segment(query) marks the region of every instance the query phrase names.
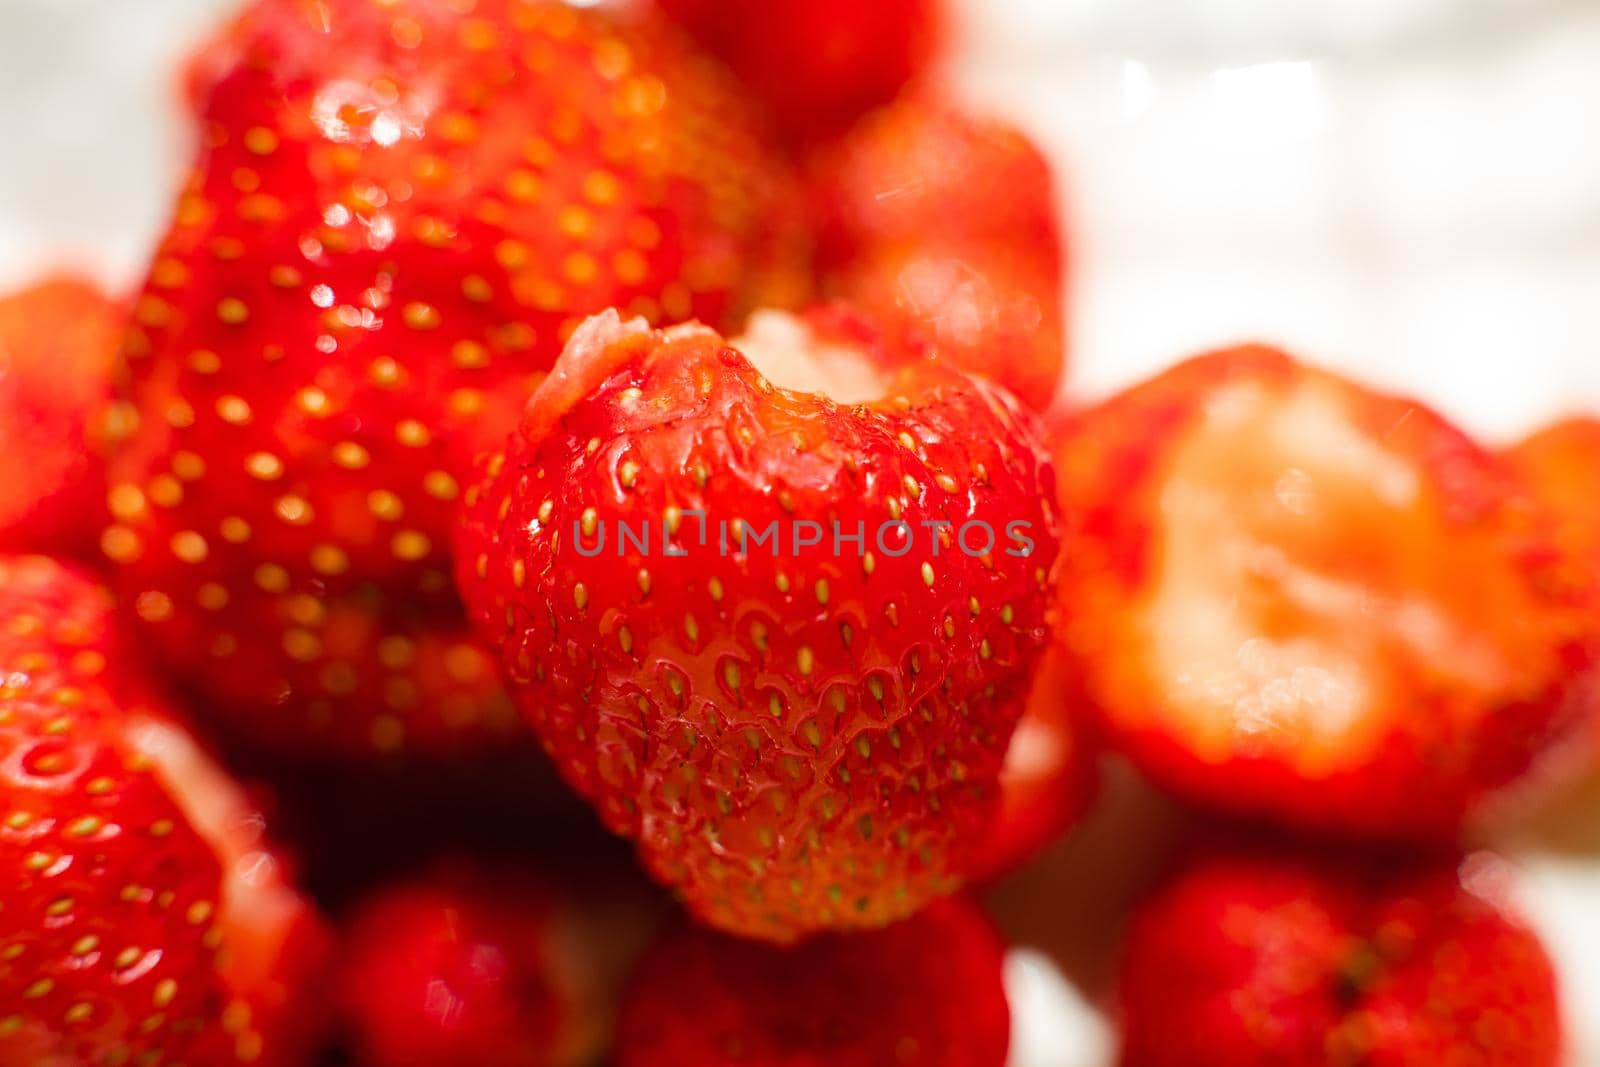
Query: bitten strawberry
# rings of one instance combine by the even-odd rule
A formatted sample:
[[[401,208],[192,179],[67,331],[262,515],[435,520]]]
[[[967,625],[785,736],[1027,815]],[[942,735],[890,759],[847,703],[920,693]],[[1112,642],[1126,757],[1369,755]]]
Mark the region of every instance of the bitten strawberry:
[[[469,515],[459,546],[459,581],[479,626],[499,644],[517,698],[561,770],[614,830],[637,840],[645,864],[703,919],[729,931],[782,941],[825,928],[882,926],[958,885],[992,813],[1002,759],[1047,635],[1044,618],[1056,545],[1052,479],[1033,421],[1009,396],[933,358],[891,354],[851,312],[829,308],[802,318],[758,314],[750,334],[732,344],[695,323],[661,332],[607,313],[581,326],[482,484],[468,494]]]
[[[98,532],[104,488],[103,451],[118,428],[112,405],[112,378],[122,327],[121,310],[88,283],[65,278],[48,280],[0,298],[0,550],[46,549],[90,555]]]
[[[1448,835],[1491,794],[1526,771],[1546,746],[1573,726],[1576,684],[1593,660],[1586,590],[1562,566],[1548,522],[1499,463],[1441,418],[1413,401],[1380,395],[1264,348],[1242,348],[1199,358],[1080,415],[1058,455],[1066,523],[1061,607],[1064,639],[1111,739],[1156,782],[1200,802],[1302,826],[1380,837]]]
[[[1348,864],[1288,855],[1224,852],[1194,863],[1148,903],[1136,918],[1125,952],[1120,992],[1123,1067],[1325,1067],[1344,1063],[1388,1067],[1553,1067],[1561,1061],[1561,1030],[1554,973],[1539,940],[1502,903],[1493,860],[1474,856],[1460,867],[1358,860]]]
[[[577,1067],[595,1062],[608,1047],[621,986],[650,933],[654,916],[624,894],[586,889],[582,901],[526,873],[457,862],[382,889],[358,906],[348,926],[338,997],[358,1060],[365,1067]]]
[[[1062,310],[1065,256],[1050,165],[1023,134],[999,122],[974,117],[927,93],[914,93],[866,119],[853,131],[817,154],[812,167],[812,196],[820,230],[819,269],[824,293],[863,305],[908,329],[933,337],[946,354],[968,369],[988,375],[1038,410],[1051,405],[1064,361]]]
[[[0,1064],[231,1063],[300,1064],[317,1039],[316,979],[325,951],[323,930],[310,907],[284,880],[277,859],[262,844],[260,822],[239,789],[152,698],[110,626],[109,596],[85,578],[41,557],[2,557],[0,563],[0,863]]]
[[[1036,671],[1025,708],[1009,746],[1000,777],[1001,802],[972,876],[985,882],[1004,876],[1031,860],[1078,821],[1095,795],[1098,777],[1094,753],[1078,720],[1077,700],[1073,693],[1071,672],[1066,657],[1053,648],[1045,653]]]
[[[866,4],[842,0],[766,0],[756,4],[741,0],[654,0],[732,68],[773,113],[791,140],[802,143],[842,131],[867,111],[886,104],[933,59],[942,35],[944,15],[942,0],[874,0]]]
[[[125,594],[160,609],[142,613],[159,650],[217,705],[235,734],[309,758],[405,747],[428,754],[496,719],[494,707],[434,715],[425,679],[394,663],[427,659],[430,641],[450,657],[461,613],[449,590],[449,532],[464,472],[479,449],[499,444],[570,329],[587,313],[616,305],[646,317],[728,319],[767,289],[763,268],[788,263],[787,181],[729,80],[658,22],[618,23],[552,0],[324,0],[265,0],[248,10],[193,69],[203,147],[138,303],[127,354],[141,431],[116,468],[104,549],[122,568]],[[470,701],[476,680],[450,691]],[[270,701],[240,690],[268,687]]]
[[[624,1002],[617,1058],[619,1067],[856,1067],[1003,1067],[1009,1045],[1010,1013],[1002,981],[1003,945],[981,910],[961,897],[937,902],[911,920],[874,932],[826,935],[789,949],[766,946],[687,927],[665,938],[645,957]]]

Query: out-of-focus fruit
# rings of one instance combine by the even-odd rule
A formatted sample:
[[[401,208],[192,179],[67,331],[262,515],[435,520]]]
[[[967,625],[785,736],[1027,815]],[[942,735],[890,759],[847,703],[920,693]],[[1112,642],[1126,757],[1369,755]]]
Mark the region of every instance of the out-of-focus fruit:
[[[1070,670],[1065,656],[1053,649],[1046,652],[1037,669],[1024,711],[1008,747],[1000,779],[1001,802],[971,876],[978,881],[992,881],[1022,866],[1066,832],[1083,815],[1096,792],[1097,772],[1094,754],[1079,718]]]
[[[1498,894],[1496,861],[1474,856],[1460,867],[1365,859],[1341,864],[1336,858],[1226,852],[1201,858],[1152,899],[1137,917],[1126,950],[1120,993],[1123,1067],[1325,1067],[1334,1063],[1383,1067],[1552,1067],[1561,1061],[1561,1032],[1555,976],[1538,938],[1507,911]]]
[[[395,0],[277,0],[255,4],[213,44],[191,72],[202,149],[137,304],[126,352],[141,429],[115,468],[104,545],[157,648],[209,702],[233,736],[298,757],[349,759],[402,749],[427,755],[502,738],[502,696],[482,673],[483,655],[464,643],[449,578],[449,540],[461,481],[476,451],[499,445],[572,327],[588,313],[615,306],[647,318],[727,320],[768,291],[765,267],[799,270],[790,179],[767,147],[732,81],[658,20],[617,21],[550,0]]]
[[[839,0],[656,0],[657,4],[726,62],[773,113],[790,139],[802,143],[842,131],[863,114],[888,102],[931,61],[939,43],[944,16],[942,0],[872,0],[866,4]]]
[[[608,314],[585,323],[528,409],[521,430],[468,495],[458,580],[481,631],[499,644],[517,698],[565,776],[616,831],[636,840],[646,865],[705,921],[746,935],[784,941],[819,929],[883,926],[960,884],[993,814],[1002,759],[1044,644],[1055,538],[1052,478],[1033,420],[1006,394],[940,361],[884,349],[866,325],[841,308],[806,316],[758,315],[751,334],[731,344],[697,324],[659,332]]]
[[[1065,256],[1050,165],[1025,135],[999,122],[976,118],[931,95],[916,92],[867,119],[848,135],[819,153],[812,166],[812,196],[820,227],[819,268],[824,294],[860,303],[907,331],[922,333],[965,368],[991,377],[1037,409],[1048,408],[1056,392],[1064,361],[1062,310]]]
[[[1447,836],[1494,791],[1518,778],[1576,720],[1582,679],[1594,660],[1589,585],[1564,567],[1547,519],[1500,463],[1435,414],[1413,401],[1380,395],[1264,348],[1240,348],[1193,360],[1076,418],[1057,457],[1065,512],[1062,636],[1111,739],[1156,782],[1195,801],[1304,827],[1383,837]]]
[[[609,1045],[621,986],[655,924],[653,911],[604,888],[585,889],[581,897],[555,888],[524,871],[456,862],[427,875],[393,883],[361,903],[349,923],[345,959],[340,972],[339,999],[355,1051],[364,1067],[578,1067],[593,1063]]]
[[[1506,458],[1541,504],[1548,508],[1556,525],[1555,538],[1568,573],[1562,580],[1569,584],[1595,584],[1594,575],[1600,571],[1600,420],[1576,417],[1553,424],[1534,434],[1505,452]],[[1600,679],[1596,679],[1597,692],[1589,701],[1592,731],[1600,748]]]
[[[791,948],[775,948],[687,927],[665,938],[645,957],[625,999],[618,1041],[618,1067],[885,1067],[904,1063],[927,1067],[1003,1067],[1009,1043],[1010,1013],[1002,983],[1003,945],[982,911],[960,897],[939,901],[912,919],[878,931],[818,937]]]
[[[132,655],[110,628],[110,597],[90,580],[43,557],[3,557],[0,564],[0,866],[6,873],[0,888],[0,1065],[162,1063],[294,1065],[304,1063],[319,1036],[316,984],[326,949],[324,931],[310,906],[284,880],[279,862],[263,843],[261,823],[240,789],[152,698]]]
[[[104,485],[104,451],[119,428],[112,407],[112,378],[123,321],[120,309],[92,286],[79,280],[51,279],[0,298],[0,552],[29,549],[89,555],[99,529]]]

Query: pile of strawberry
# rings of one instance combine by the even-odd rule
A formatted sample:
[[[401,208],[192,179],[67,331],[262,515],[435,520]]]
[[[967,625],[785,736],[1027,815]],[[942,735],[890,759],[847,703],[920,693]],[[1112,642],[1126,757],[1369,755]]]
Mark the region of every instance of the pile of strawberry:
[[[551,0],[256,0],[186,68],[196,152],[142,290],[124,302],[57,280],[0,301],[0,945],[0,1065],[364,1067],[1003,1066],[1012,1043],[1002,938],[975,894],[1025,867],[1091,810],[1100,762],[1124,763],[1196,812],[1192,834],[1125,926],[1110,998],[1127,1066],[1555,1067],[1563,1049],[1555,978],[1540,942],[1513,910],[1504,865],[1467,845],[1527,808],[1535,789],[1591,759],[1600,635],[1600,429],[1575,421],[1497,455],[1429,411],[1256,347],[1205,355],[1092,408],[1060,404],[1064,254],[1051,169],[1022,135],[953,104],[926,71],[949,27],[932,0],[566,4]]]

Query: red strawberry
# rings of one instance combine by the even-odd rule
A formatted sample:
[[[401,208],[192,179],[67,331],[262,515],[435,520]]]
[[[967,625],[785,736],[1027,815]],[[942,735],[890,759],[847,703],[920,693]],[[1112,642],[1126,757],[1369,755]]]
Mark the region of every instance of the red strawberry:
[[[660,942],[644,959],[624,1002],[617,1059],[619,1067],[821,1067],[1003,1067],[1009,1043],[1010,1014],[1002,981],[1004,946],[981,910],[961,897],[935,903],[912,919],[877,931],[819,937],[788,949],[733,939],[687,926]]]
[[[98,530],[104,479],[102,450],[117,428],[112,405],[112,375],[123,322],[119,309],[92,286],[74,279],[51,279],[0,299],[0,493],[0,550],[51,548],[89,554]]]
[[[820,271],[827,294],[850,300],[936,340],[944,353],[968,369],[987,374],[1039,410],[1051,405],[1063,367],[1064,252],[1050,165],[1022,133],[998,122],[974,118],[939,100],[919,92],[874,115],[814,160],[812,193],[821,228]]]
[[[1044,618],[1055,545],[1050,470],[1037,445],[1037,428],[1007,395],[935,360],[913,358],[897,372],[864,325],[842,310],[757,316],[751,335],[733,345],[695,323],[660,333],[608,313],[584,324],[529,407],[521,429],[469,497],[458,576],[477,623],[499,641],[516,697],[563,773],[616,831],[637,840],[646,865],[707,922],[743,934],[783,941],[822,928],[880,926],[956,887],[992,811],[1001,760],[1046,636]]]
[[[1126,945],[1120,995],[1124,1067],[1440,1067],[1552,1067],[1560,1061],[1561,1032],[1554,973],[1538,938],[1507,911],[1495,889],[1495,861],[1476,856],[1461,867],[1361,862],[1351,864],[1260,853],[1223,853],[1195,862],[1143,908]]]
[[[1561,548],[1579,569],[1600,564],[1600,419],[1574,418],[1548,426],[1507,451],[1506,457],[1537,498],[1554,513]]]
[[[0,866],[8,872],[0,892],[0,1064],[231,1063],[299,1064],[315,1039],[314,981],[324,950],[321,926],[308,905],[283,880],[278,861],[262,845],[260,822],[240,790],[151,698],[131,667],[134,658],[109,630],[109,597],[87,579],[42,557],[0,557],[0,836]]]
[[[461,615],[449,592],[449,532],[464,471],[476,451],[500,442],[569,331],[586,313],[617,305],[648,317],[727,319],[766,287],[759,268],[788,262],[787,176],[769,155],[730,82],[656,22],[623,25],[551,0],[265,0],[249,10],[194,68],[203,146],[139,302],[128,350],[141,431],[117,468],[105,548],[124,567],[126,592],[158,606],[150,630],[158,646],[246,737],[310,756],[405,743],[427,752],[496,716],[494,707],[434,715],[427,680],[391,666],[386,636],[453,649]],[[343,639],[301,620],[324,616],[349,628]],[[496,696],[472,679],[450,699]],[[397,702],[383,697],[392,683],[412,694]]]
[[[1574,418],[1553,424],[1521,442],[1505,453],[1508,461],[1529,487],[1534,496],[1550,510],[1557,525],[1556,538],[1567,572],[1562,581],[1572,584],[1595,584],[1594,577],[1600,568],[1600,419]],[[1591,732],[1600,746],[1600,700],[1589,698]]]
[[[774,114],[791,139],[801,142],[840,132],[867,111],[889,103],[901,88],[930,63],[942,35],[944,16],[942,0],[873,0],[867,4],[842,0],[656,0],[660,6],[731,67]]]
[[[1076,718],[1076,700],[1071,691],[1071,673],[1066,657],[1054,648],[1046,652],[1036,672],[1025,708],[1007,751],[1000,779],[1001,802],[973,876],[985,882],[1005,875],[1028,862],[1069,829],[1085,813],[1096,791],[1097,775],[1094,755]]]
[[[1413,401],[1380,395],[1264,348],[1243,348],[1195,359],[1080,416],[1058,455],[1066,524],[1061,605],[1064,638],[1112,740],[1156,782],[1203,803],[1299,825],[1383,837],[1447,835],[1493,791],[1521,775],[1574,717],[1576,681],[1593,661],[1584,590],[1562,567],[1546,522],[1499,463],[1438,416]]]
[[[653,926],[651,912],[625,893],[587,888],[581,901],[521,872],[454,864],[381,890],[360,905],[349,924],[339,995],[355,1048],[364,1067],[576,1067],[591,1063],[607,1046],[621,985]]]

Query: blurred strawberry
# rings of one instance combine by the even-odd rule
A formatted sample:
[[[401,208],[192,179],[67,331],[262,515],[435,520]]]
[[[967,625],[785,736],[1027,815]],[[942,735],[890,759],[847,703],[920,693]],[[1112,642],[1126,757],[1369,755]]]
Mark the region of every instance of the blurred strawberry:
[[[112,404],[112,379],[123,322],[121,310],[90,284],[59,277],[0,298],[0,493],[0,550],[41,549],[89,556],[99,527],[105,485],[102,454],[119,427]]]
[[[906,83],[925,68],[937,49],[945,20],[942,0],[869,0],[863,4],[832,0],[656,0],[658,5],[733,69],[775,116],[792,141],[802,142],[840,132],[869,110],[889,103]]]
[[[278,861],[262,842],[262,824],[241,791],[151,697],[131,654],[110,628],[109,596],[86,578],[42,557],[4,557],[0,563],[0,863],[9,873],[0,894],[0,1064],[33,1065],[162,1062],[304,1064],[320,1033],[316,985],[326,948],[324,932],[311,907],[285,882]]]
[[[1065,261],[1050,164],[1023,134],[1001,123],[975,118],[927,93],[914,93],[863,121],[853,132],[818,153],[812,165],[812,195],[820,227],[820,267],[823,292],[863,305],[907,330],[923,333],[963,367],[992,377],[1036,409],[1048,408],[1055,394],[1064,359],[1062,312]]]
[[[727,320],[770,289],[760,267],[798,271],[788,176],[767,150],[734,85],[669,28],[649,20],[624,25],[552,0],[261,0],[230,27],[191,70],[203,146],[154,261],[127,349],[141,431],[116,468],[104,545],[158,648],[217,709],[234,736],[302,758],[354,759],[378,751],[436,752],[504,737],[501,697],[459,635],[460,611],[449,588],[449,531],[470,457],[501,442],[572,327],[587,313],[616,305],[649,318]]]
[[[622,1009],[617,1067],[879,1067],[898,1063],[923,1067],[1004,1067],[1009,1043],[1010,1013],[1003,984],[1004,946],[981,910],[961,897],[939,901],[906,922],[868,933],[822,936],[783,950],[686,927],[667,937],[648,954],[634,978]]]
[[[1120,998],[1124,1067],[1321,1067],[1349,1064],[1389,1067],[1553,1067],[1561,1061],[1561,1033],[1555,976],[1539,940],[1508,911],[1495,890],[1493,862],[1476,856],[1456,871],[1454,867],[1250,853],[1220,853],[1195,861],[1142,909],[1126,947]]]
[[[478,625],[499,643],[516,697],[563,773],[614,830],[638,841],[644,863],[706,922],[747,935],[786,941],[819,929],[883,926],[958,885],[993,813],[1002,759],[1043,644],[1055,541],[1051,475],[1034,421],[1005,394],[941,362],[882,347],[869,326],[842,308],[804,316],[758,315],[749,334],[731,343],[698,324],[658,332],[608,313],[584,324],[529,407],[521,430],[468,495],[458,578]]]
[[[1024,711],[1008,748],[1000,778],[1001,803],[971,876],[978,881],[991,881],[1009,873],[1036,857],[1044,848],[1063,835],[1084,814],[1096,792],[1097,773],[1093,750],[1078,719],[1068,660],[1057,649],[1047,650],[1036,672]]]
[[[339,998],[362,1067],[577,1067],[593,1063],[608,1046],[621,985],[654,925],[654,910],[614,885],[560,891],[524,872],[459,863],[383,888],[359,905],[349,923]]]
[[[1195,801],[1304,827],[1383,837],[1447,836],[1493,792],[1521,776],[1574,723],[1581,677],[1592,667],[1594,618],[1584,609],[1591,593],[1560,561],[1548,522],[1499,463],[1440,417],[1410,400],[1379,395],[1266,348],[1241,348],[1196,359],[1080,415],[1057,456],[1067,528],[1061,603],[1064,639],[1109,735],[1154,781]]]

